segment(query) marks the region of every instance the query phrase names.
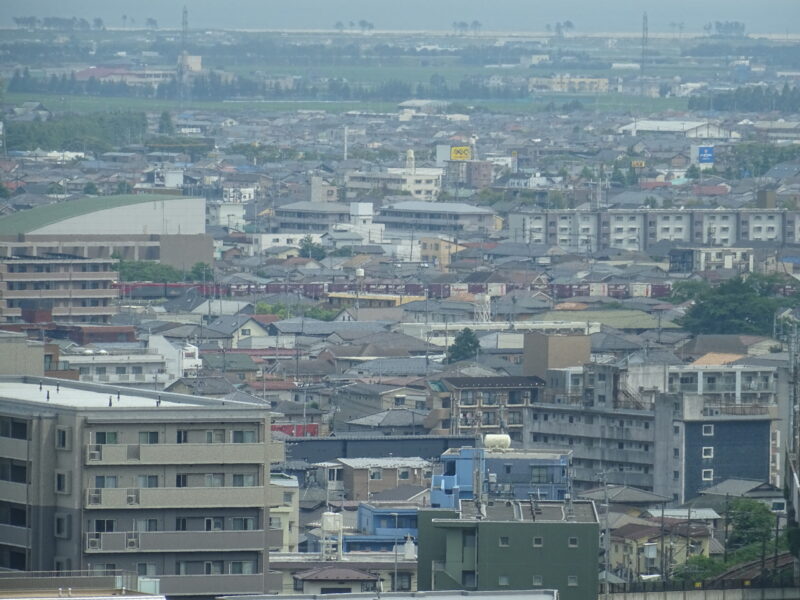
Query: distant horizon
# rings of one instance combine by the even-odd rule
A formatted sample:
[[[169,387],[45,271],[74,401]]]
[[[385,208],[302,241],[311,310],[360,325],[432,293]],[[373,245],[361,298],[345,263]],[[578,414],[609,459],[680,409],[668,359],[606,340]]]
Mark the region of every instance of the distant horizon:
[[[219,3],[211,0],[36,0],[4,0],[0,26],[13,27],[13,17],[34,16],[76,17],[91,20],[99,16],[109,28],[143,28],[146,19],[154,18],[163,29],[180,28],[182,7],[188,6],[190,29],[287,30],[332,30],[337,21],[346,24],[366,19],[379,31],[448,31],[454,21],[479,21],[483,31],[510,32],[544,32],[547,26],[568,20],[575,24],[574,33],[641,33],[643,12],[647,12],[649,29],[652,33],[672,33],[678,23],[683,23],[683,32],[688,35],[702,33],[704,23],[719,21],[740,21],[745,23],[748,33],[797,36],[800,32],[800,3],[796,0],[769,0],[764,3],[733,3],[728,0],[674,0],[668,3],[656,0],[606,0],[600,8],[595,0],[561,0],[557,3],[529,0],[496,0],[489,4],[481,0],[408,0],[401,4],[377,0],[294,0],[290,3],[271,0],[229,0],[221,9]]]

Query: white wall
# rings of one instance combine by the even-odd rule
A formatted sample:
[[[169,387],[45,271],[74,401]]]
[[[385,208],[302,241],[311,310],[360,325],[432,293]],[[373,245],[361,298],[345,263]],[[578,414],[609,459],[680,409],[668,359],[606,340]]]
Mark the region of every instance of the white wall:
[[[66,219],[29,232],[38,235],[156,235],[173,234],[192,235],[205,233],[205,198],[178,197],[166,200],[156,200],[101,210],[93,213]]]

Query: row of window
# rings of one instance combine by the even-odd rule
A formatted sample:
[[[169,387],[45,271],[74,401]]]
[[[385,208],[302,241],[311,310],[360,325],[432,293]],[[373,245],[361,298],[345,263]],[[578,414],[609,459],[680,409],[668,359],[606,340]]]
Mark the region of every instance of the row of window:
[[[226,571],[225,561],[219,560],[209,561],[176,561],[174,573],[178,575],[199,575],[244,574],[257,574],[257,562],[248,560],[240,561],[228,561]],[[144,577],[150,577],[159,575],[156,563],[141,562],[137,564],[137,575]],[[91,569],[93,573],[101,575],[113,575],[116,571],[116,563],[94,563]]]
[[[511,543],[511,540],[510,536],[499,536],[498,541],[498,547],[510,547]],[[544,536],[534,536],[532,539],[532,547],[539,548],[544,547]],[[578,537],[572,536],[567,538],[567,548],[575,548],[579,547],[579,541]]]
[[[232,443],[257,443],[257,432],[253,430],[232,430],[228,441]],[[101,445],[119,444],[119,433],[115,431],[98,431],[93,433],[94,444]],[[204,438],[206,443],[224,443],[226,439],[226,430],[222,429],[200,431],[200,439]],[[138,435],[138,444],[159,444],[164,437],[157,431],[141,431]],[[197,433],[192,430],[176,430],[175,444],[189,443],[191,433]]]
[[[535,587],[539,587],[543,585],[543,575],[532,575],[531,585]],[[578,586],[578,577],[575,575],[567,575],[567,587],[574,587]],[[498,578],[498,586],[506,586],[510,585],[510,577],[507,575],[500,575]]]
[[[179,488],[186,487],[224,487],[225,479],[225,473],[188,474],[184,473],[176,474],[175,487]],[[258,478],[257,473],[233,473],[230,480],[233,487],[253,487],[258,485]],[[94,479],[94,487],[100,489],[112,489],[118,487],[118,477],[114,475],[97,475]],[[160,488],[160,475],[150,474],[136,476],[137,488]],[[198,485],[200,478],[205,482],[204,486]],[[196,481],[190,481],[192,477]],[[196,484],[190,486],[190,482]]]
[[[215,531],[251,531],[256,529],[256,519],[252,517],[231,517],[227,519],[228,528],[226,528],[226,517],[202,517],[196,518],[176,517],[174,531],[204,531],[208,532]],[[90,524],[92,533],[113,533],[119,530],[115,519],[94,519]],[[156,532],[161,530],[158,518],[143,518],[133,520],[133,530],[140,532]],[[56,517],[56,536],[63,537],[63,532],[68,531],[69,527],[68,515]],[[190,523],[197,520],[201,521],[190,527]]]

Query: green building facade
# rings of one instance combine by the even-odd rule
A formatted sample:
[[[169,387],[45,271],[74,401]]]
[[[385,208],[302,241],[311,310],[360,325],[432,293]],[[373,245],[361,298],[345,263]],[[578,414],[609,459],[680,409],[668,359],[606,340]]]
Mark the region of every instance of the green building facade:
[[[495,590],[558,589],[561,600],[596,600],[598,587],[599,525],[593,502],[586,501],[569,503],[557,502],[503,501],[488,502],[482,507],[471,501],[461,501],[461,510],[432,509],[419,512],[418,590]]]

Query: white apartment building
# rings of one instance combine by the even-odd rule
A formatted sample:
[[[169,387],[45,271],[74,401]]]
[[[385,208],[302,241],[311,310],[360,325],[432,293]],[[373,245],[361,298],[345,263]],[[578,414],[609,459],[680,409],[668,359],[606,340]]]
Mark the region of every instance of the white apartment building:
[[[443,169],[439,168],[417,168],[412,166],[399,168],[390,168],[380,171],[349,171],[345,177],[345,189],[347,198],[354,198],[378,190],[395,193],[400,192],[408,192],[417,200],[435,200],[438,196],[441,189]]]
[[[607,248],[641,251],[660,241],[676,241],[692,244],[731,247],[753,241],[800,243],[800,211],[753,208],[729,209],[696,208],[652,209],[647,208],[619,209],[583,210],[573,209],[545,210],[540,209],[508,215],[509,237],[516,242],[556,245],[573,252],[584,252]]]

